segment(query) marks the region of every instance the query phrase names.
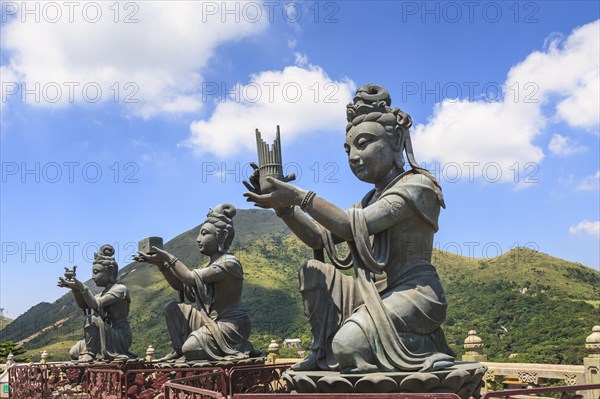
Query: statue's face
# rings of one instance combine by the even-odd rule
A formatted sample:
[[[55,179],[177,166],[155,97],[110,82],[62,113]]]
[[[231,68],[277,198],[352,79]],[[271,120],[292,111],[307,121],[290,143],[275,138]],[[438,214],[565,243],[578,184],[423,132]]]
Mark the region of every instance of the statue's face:
[[[215,226],[209,223],[206,223],[201,226],[200,232],[196,240],[201,253],[208,256],[218,252],[219,247],[218,232]]]
[[[346,136],[344,147],[348,156],[349,165],[354,174],[362,181],[375,184],[383,182],[395,166],[394,160],[396,153],[383,126],[376,122],[362,122],[359,125],[352,127]]]
[[[108,271],[103,265],[99,264],[94,264],[92,270],[92,278],[97,286],[100,287],[104,287],[108,285],[110,281],[110,277],[108,273]]]

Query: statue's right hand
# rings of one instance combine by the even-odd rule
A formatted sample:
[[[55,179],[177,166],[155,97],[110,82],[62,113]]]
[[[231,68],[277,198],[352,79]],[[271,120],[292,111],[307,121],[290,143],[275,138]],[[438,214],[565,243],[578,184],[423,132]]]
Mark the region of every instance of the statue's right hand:
[[[70,288],[76,291],[81,291],[84,289],[84,285],[78,280],[74,278],[70,280],[68,280],[62,277],[59,277],[59,281],[57,285],[60,287],[69,288]]]
[[[248,182],[244,180],[243,183],[248,190],[253,193],[258,194],[262,194],[260,187],[259,176],[259,169],[258,165],[255,164],[257,163],[250,163],[250,165],[253,169],[253,172],[249,178],[249,182]]]

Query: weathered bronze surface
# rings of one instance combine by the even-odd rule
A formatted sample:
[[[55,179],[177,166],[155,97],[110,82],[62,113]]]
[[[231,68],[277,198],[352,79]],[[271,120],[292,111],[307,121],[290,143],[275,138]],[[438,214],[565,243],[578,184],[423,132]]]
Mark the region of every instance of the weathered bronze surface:
[[[157,267],[171,287],[180,293],[180,300],[169,303],[165,309],[166,322],[174,351],[160,360],[200,361],[205,360],[239,360],[248,358],[254,349],[248,340],[251,331],[248,312],[242,306],[241,301],[243,282],[243,272],[242,265],[235,256],[227,251],[234,239],[234,229],[232,220],[236,213],[236,208],[228,203],[210,210],[205,221],[201,226],[197,241],[201,253],[209,257],[210,261],[202,268],[190,270],[175,256],[156,246],[151,246],[151,252],[140,252],[133,258],[137,261],[150,263]],[[184,303],[184,298],[196,305]]]
[[[356,205],[346,211],[311,192],[271,177],[266,179],[275,189],[271,192],[262,192],[255,172],[246,186],[250,191],[243,194],[258,206],[275,209],[278,215],[303,242],[318,252],[325,249],[332,263],[310,259],[299,271],[300,286],[306,314],[311,325],[313,340],[310,354],[292,368],[296,371],[321,370],[338,370],[343,373],[358,374],[373,372],[417,371],[430,372],[453,366],[454,355],[446,342],[441,326],[446,316],[446,299],[439,279],[431,260],[434,233],[438,230],[438,215],[444,202],[440,186],[432,174],[419,166],[414,157],[409,131],[413,121],[409,115],[397,108],[391,108],[391,98],[386,89],[370,83],[360,88],[347,108],[345,147],[350,168],[357,178],[374,186]],[[334,244],[346,241],[350,250],[349,255],[342,258],[337,255]],[[337,269],[355,269],[356,277],[345,275]],[[404,170],[404,153],[411,169]]]
[[[65,277],[60,277],[58,285],[62,287],[70,288],[77,304],[84,312],[84,339],[78,342],[71,348],[70,353],[72,359],[82,362],[90,362],[96,360],[124,360],[137,357],[129,351],[132,342],[132,336],[128,318],[131,300],[126,286],[118,282],[118,266],[114,258],[115,249],[110,245],[106,244],[101,247],[98,253],[94,253],[94,260],[92,270],[92,278],[97,286],[103,288],[100,294],[95,295],[80,281],[75,276],[75,268],[65,271]]]

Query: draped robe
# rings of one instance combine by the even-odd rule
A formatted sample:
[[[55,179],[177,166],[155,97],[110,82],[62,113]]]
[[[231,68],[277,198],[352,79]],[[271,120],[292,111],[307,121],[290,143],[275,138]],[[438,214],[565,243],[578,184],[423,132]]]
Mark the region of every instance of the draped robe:
[[[351,252],[343,259],[336,254],[332,234],[322,227],[324,245],[333,265],[314,260],[307,263],[299,272],[300,288],[313,333],[312,350],[317,352],[317,362],[320,369],[335,370],[338,366],[331,344],[333,340],[351,340],[355,338],[335,335],[345,323],[355,323],[363,332],[376,364],[380,371],[431,371],[451,366],[454,360],[454,354],[447,344],[441,327],[446,315],[447,302],[439,278],[431,261],[434,234],[438,227],[437,223],[440,210],[440,203],[433,181],[425,175],[410,171],[404,173],[388,185],[377,199],[373,189],[360,202],[348,211],[353,240],[347,242]],[[368,231],[363,209],[378,201],[386,201],[390,219],[398,221],[383,232],[370,236]],[[401,218],[401,207],[409,206],[412,214],[407,218]],[[346,275],[337,270],[354,267],[356,277]]]

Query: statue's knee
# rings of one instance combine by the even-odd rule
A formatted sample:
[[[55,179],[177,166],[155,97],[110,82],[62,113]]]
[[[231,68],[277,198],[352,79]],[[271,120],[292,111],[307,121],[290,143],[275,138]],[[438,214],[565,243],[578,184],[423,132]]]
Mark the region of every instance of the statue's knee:
[[[349,355],[353,353],[353,351],[348,340],[341,336],[339,337],[336,335],[332,342],[332,349],[333,353],[337,356],[344,355]]]
[[[183,345],[181,349],[184,356],[189,360],[206,360],[207,358],[206,353],[202,347],[199,339],[194,335],[190,335]]]
[[[199,349],[200,347],[200,343],[198,339],[193,335],[191,335],[191,336],[187,338],[182,347],[182,351],[185,355],[186,352],[191,352]]]
[[[352,355],[358,352],[362,352],[368,344],[364,333],[360,327],[354,323],[345,323],[335,335],[332,341],[332,348],[333,352],[336,356],[345,355]]]
[[[80,342],[78,342],[73,346],[72,346],[69,352],[70,358],[73,360],[77,360],[81,351],[80,350]]]

